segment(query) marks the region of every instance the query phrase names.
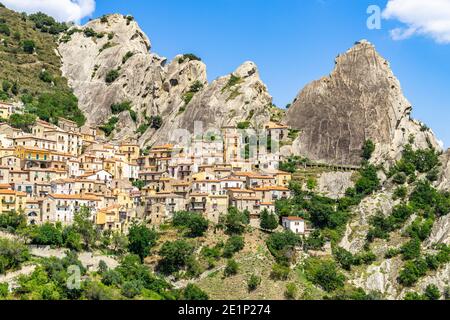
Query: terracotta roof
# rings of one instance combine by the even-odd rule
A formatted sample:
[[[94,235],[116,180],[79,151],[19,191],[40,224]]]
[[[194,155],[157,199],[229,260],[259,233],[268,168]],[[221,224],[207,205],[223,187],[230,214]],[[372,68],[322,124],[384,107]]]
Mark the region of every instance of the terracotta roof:
[[[303,218],[290,216],[291,217],[284,217],[283,219],[290,221],[304,221],[304,219]]]
[[[55,199],[72,200],[86,200],[97,201],[101,201],[101,199],[95,196],[87,195],[78,195],[80,194],[74,195],[55,194],[49,194],[49,196],[55,198]]]

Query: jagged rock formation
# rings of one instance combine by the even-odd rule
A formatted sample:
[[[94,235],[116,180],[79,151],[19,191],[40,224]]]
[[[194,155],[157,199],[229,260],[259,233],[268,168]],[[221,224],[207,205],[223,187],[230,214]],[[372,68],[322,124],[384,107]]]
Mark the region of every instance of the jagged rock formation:
[[[62,38],[59,48],[63,63],[62,69],[79,100],[80,108],[86,113],[89,125],[100,125],[106,122],[112,115],[110,106],[115,103],[129,101],[137,116],[134,122],[128,112],[121,113],[114,134],[115,139],[138,138],[142,145],[156,142],[169,142],[171,133],[176,129],[187,129],[192,131],[194,121],[204,121],[203,126],[219,128],[223,125],[234,124],[243,121],[251,121],[256,125],[268,121],[270,114],[266,110],[272,101],[265,85],[261,82],[256,66],[250,62],[245,63],[233,73],[238,79],[232,86],[228,86],[231,75],[220,78],[208,85],[205,66],[202,62],[194,58],[186,58],[182,55],[177,56],[168,64],[167,59],[150,52],[151,44],[136,22],[128,17],[120,15],[110,15],[100,19],[94,20],[79,29],[72,30],[70,37]],[[162,116],[162,129],[148,127],[150,116]],[[105,79],[110,70],[119,70],[119,77],[109,85]],[[191,93],[193,84],[198,85],[191,101],[186,100],[186,94]],[[137,135],[136,130],[142,124],[146,130]],[[90,37],[89,30],[94,30],[95,35]]]
[[[375,163],[394,159],[398,157],[404,145],[408,143],[410,136],[415,138],[414,145],[419,148],[425,148],[429,145],[439,148],[435,138],[430,130],[425,130],[419,122],[410,119],[412,109],[411,105],[402,94],[400,84],[391,70],[388,62],[379,55],[372,44],[364,40],[359,42],[344,54],[337,57],[335,69],[330,75],[308,85],[300,92],[287,113],[286,122],[295,129],[301,130],[301,134],[293,146],[293,153],[304,155],[313,160],[331,163],[358,165],[361,161],[361,150],[365,139],[371,139],[376,143],[377,149],[373,158]]]

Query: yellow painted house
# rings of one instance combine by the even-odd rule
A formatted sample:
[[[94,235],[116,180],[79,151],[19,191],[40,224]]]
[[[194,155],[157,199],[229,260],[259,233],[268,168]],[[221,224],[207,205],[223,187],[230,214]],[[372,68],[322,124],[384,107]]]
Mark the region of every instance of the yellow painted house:
[[[15,190],[4,189],[0,189],[0,212],[3,213],[12,212],[10,211],[20,212],[24,210],[25,209],[26,199],[26,193],[14,191]]]
[[[25,160],[47,161],[51,160],[51,152],[47,150],[45,150],[33,147],[27,147],[17,146],[15,150],[15,154],[13,154],[22,160]]]

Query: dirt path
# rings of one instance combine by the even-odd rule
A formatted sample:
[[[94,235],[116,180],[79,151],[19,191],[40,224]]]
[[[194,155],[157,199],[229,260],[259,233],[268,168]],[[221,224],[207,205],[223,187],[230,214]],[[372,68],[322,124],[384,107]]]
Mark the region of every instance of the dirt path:
[[[28,266],[23,266],[20,270],[12,272],[7,273],[4,275],[0,275],[0,283],[7,283],[9,287],[10,288],[15,287],[17,278],[22,275],[29,275],[33,273],[36,267],[36,265],[26,265]]]

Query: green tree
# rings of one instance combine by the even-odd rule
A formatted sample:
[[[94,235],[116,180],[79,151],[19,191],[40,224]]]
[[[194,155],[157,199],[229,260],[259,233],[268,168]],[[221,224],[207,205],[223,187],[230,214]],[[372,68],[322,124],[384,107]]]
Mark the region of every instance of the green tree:
[[[180,227],[188,229],[187,235],[191,237],[199,237],[203,236],[208,229],[209,224],[207,220],[197,213],[191,212],[187,212],[184,211],[180,212],[175,212],[173,219],[173,226]]]
[[[128,240],[127,236],[124,235],[119,232],[114,232],[112,235],[111,241],[111,245],[113,249],[113,250],[116,254],[120,255],[125,253],[129,243]]]
[[[75,213],[73,226],[75,231],[80,235],[84,248],[87,250],[94,246],[97,239],[97,233],[95,225],[92,219],[91,212],[89,208],[85,206],[82,206],[79,211]]]
[[[61,246],[63,245],[63,241],[62,228],[60,224],[56,225],[47,222],[42,225],[35,228],[32,232],[32,243],[38,245],[46,245]]]
[[[208,294],[195,285],[193,284],[188,284],[184,290],[183,291],[183,299],[189,301],[200,301],[209,300],[209,298]]]
[[[0,275],[11,269],[16,269],[24,262],[30,259],[29,249],[23,244],[17,241],[5,239],[0,238]]]
[[[194,251],[194,247],[189,243],[183,240],[179,240],[172,242],[165,242],[161,248],[159,254],[162,258],[159,264],[159,268],[162,272],[166,274],[170,274],[174,273],[187,266],[188,263],[191,258]]]
[[[35,124],[36,120],[36,116],[28,113],[18,114],[20,113],[15,113],[10,116],[9,120],[9,124],[13,127],[19,129],[20,129],[26,132],[30,132],[32,126]]]
[[[129,251],[139,256],[142,262],[149,254],[151,248],[155,245],[158,238],[158,233],[154,230],[149,229],[145,225],[141,224],[135,224],[130,228],[128,238],[129,242],[128,247]]]
[[[299,236],[288,230],[283,231],[285,232],[279,233],[274,233],[270,235],[266,242],[268,249],[279,263],[288,264],[294,260],[295,254],[295,247],[300,246],[302,242]]]
[[[261,212],[260,223],[260,227],[263,229],[270,230],[274,230],[279,226],[279,222],[277,217],[273,214],[269,213],[267,209],[265,209]]]
[[[308,279],[323,289],[328,292],[332,292],[338,289],[343,287],[345,279],[344,275],[338,271],[336,264],[331,260],[324,260],[313,258],[308,258],[305,263],[305,273]]]
[[[225,218],[225,223],[227,230],[228,233],[233,234],[240,234],[244,233],[246,226],[250,223],[249,218],[245,212],[240,212],[237,208],[233,207],[229,207],[228,212],[228,213]]]

